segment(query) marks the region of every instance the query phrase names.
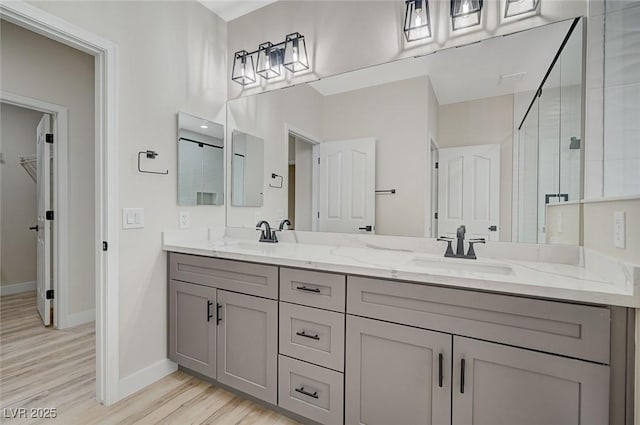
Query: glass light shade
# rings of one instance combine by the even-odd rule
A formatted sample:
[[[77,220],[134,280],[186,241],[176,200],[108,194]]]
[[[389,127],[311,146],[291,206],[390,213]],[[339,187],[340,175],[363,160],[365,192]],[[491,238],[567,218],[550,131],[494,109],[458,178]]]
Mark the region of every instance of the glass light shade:
[[[505,18],[515,16],[534,11],[538,8],[539,0],[506,0],[505,9]]]
[[[281,65],[282,61],[281,56],[281,49],[275,48],[271,42],[266,42],[259,45],[256,63],[256,73],[267,80],[281,75]]]
[[[253,56],[248,54],[247,50],[242,50],[234,53],[234,58],[232,74],[232,80],[242,85],[248,85],[256,82],[256,77]]]
[[[428,0],[406,0],[406,7],[404,25],[404,31],[407,41],[413,41],[430,37],[431,36],[430,25],[430,17],[429,13]]]
[[[452,30],[457,30],[474,26],[480,24],[482,7],[483,3],[482,0],[451,0],[451,8]]]
[[[293,73],[306,70],[310,67],[309,66],[305,41],[304,36],[297,32],[286,35],[285,42],[283,66]]]

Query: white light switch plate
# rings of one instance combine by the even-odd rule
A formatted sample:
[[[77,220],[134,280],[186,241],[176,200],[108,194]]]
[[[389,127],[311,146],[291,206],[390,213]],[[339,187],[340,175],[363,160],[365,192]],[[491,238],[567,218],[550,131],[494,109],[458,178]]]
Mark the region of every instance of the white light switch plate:
[[[189,212],[185,211],[180,211],[179,214],[179,229],[188,229],[190,225],[190,217]]]
[[[625,248],[626,244],[626,226],[625,211],[615,211],[614,214],[614,246],[618,248]]]
[[[144,228],[144,208],[123,208],[122,225],[122,229],[127,229]]]

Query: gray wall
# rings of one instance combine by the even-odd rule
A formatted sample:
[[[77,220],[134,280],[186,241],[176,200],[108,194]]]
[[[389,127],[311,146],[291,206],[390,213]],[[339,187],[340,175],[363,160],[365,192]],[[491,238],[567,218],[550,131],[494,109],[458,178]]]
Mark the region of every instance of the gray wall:
[[[166,256],[162,249],[161,231],[172,228],[178,229],[178,211],[189,211],[192,229],[224,225],[224,206],[200,206],[186,207],[177,205],[177,112],[182,111],[217,122],[224,122],[224,105],[227,97],[226,88],[226,23],[195,1],[167,2],[113,2],[41,1],[32,4],[116,43],[119,49],[119,102],[118,106],[119,200],[121,207],[140,207],[145,209],[145,229],[121,230],[119,250],[120,378],[132,377],[129,382],[135,382],[139,371],[157,365],[161,368],[167,358],[166,315],[167,298],[166,281]],[[139,174],[136,167],[137,151],[154,150],[160,154],[152,165],[158,169],[169,169],[169,176]]]
[[[0,107],[0,152],[2,152],[4,163],[0,164],[0,266],[0,282],[2,286],[36,281],[37,276],[36,245],[36,233],[28,228],[37,223],[37,204],[36,183],[19,163],[19,157],[36,154],[36,128],[43,114],[39,112],[2,103]]]
[[[68,156],[68,192],[69,248],[68,315],[79,313],[86,320],[91,320],[95,304],[94,253],[94,107],[94,59],[89,55],[68,47],[9,23],[2,21],[0,28],[1,74],[0,84],[5,91],[65,106],[69,111]]]

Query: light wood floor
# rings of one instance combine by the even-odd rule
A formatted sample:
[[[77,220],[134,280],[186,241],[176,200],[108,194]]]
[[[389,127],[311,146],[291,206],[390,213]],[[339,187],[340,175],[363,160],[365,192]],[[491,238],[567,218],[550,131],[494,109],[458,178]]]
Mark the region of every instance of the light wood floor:
[[[0,423],[20,424],[25,423],[60,424],[68,425],[111,424],[266,424],[291,425],[297,423],[284,416],[182,372],[176,372],[146,388],[111,406],[105,407],[95,402],[95,335],[93,323],[66,330],[55,330],[43,327],[37,312],[35,293],[29,292],[0,297]],[[57,408],[57,419],[6,419],[8,408]]]

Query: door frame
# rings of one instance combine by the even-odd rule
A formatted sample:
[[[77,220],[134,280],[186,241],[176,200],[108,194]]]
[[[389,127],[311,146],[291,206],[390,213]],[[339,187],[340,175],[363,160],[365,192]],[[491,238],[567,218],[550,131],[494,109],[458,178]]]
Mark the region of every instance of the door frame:
[[[95,225],[94,240],[95,244],[96,316],[96,399],[107,406],[119,400],[119,340],[118,225],[119,194],[117,121],[118,109],[118,48],[116,44],[93,33],[85,30],[39,8],[20,0],[0,3],[0,18],[33,32],[94,56],[95,82]],[[107,241],[113,248],[104,253],[102,249],[102,241]]]
[[[52,119],[52,129],[55,139],[53,150],[54,165],[53,170],[53,200],[51,206],[56,215],[51,234],[54,242],[53,251],[53,259],[49,265],[53,283],[52,288],[56,295],[53,300],[54,309],[53,326],[60,329],[67,328],[68,304],[68,289],[66,284],[68,280],[68,180],[67,168],[68,148],[68,109],[63,106],[0,90],[0,103],[16,106],[50,115]]]
[[[312,152],[314,165],[312,171],[312,213],[316,211],[316,214],[312,214],[312,231],[317,232],[319,228],[319,220],[317,215],[319,204],[319,168],[318,163],[319,153],[318,146],[322,143],[322,139],[304,130],[302,130],[286,122],[284,123],[285,145],[288,146],[289,135],[292,133],[296,136],[298,136],[313,145],[312,148]],[[284,153],[285,157],[285,163],[289,165],[288,151],[288,147]],[[286,173],[287,177],[287,186],[288,184],[288,173]]]

